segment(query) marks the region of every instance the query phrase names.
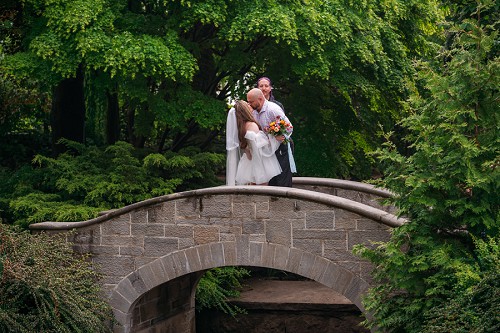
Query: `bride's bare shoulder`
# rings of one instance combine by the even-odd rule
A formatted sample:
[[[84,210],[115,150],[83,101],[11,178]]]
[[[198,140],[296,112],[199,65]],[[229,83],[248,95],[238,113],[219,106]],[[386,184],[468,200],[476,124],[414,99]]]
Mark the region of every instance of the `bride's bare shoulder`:
[[[246,131],[252,131],[257,133],[258,131],[259,133],[259,129],[256,123],[254,122],[246,122]]]

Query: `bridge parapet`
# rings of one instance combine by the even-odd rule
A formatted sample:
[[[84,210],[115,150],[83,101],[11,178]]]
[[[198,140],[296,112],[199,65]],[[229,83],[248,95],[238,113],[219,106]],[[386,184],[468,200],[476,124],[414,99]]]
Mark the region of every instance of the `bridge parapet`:
[[[109,212],[92,220],[68,223],[58,222],[47,222],[31,225],[33,231],[59,232],[65,230],[77,229],[72,240],[76,251],[84,253],[92,253],[92,259],[103,276],[115,314],[122,326],[129,329],[135,325],[132,313],[141,296],[154,288],[174,279],[211,268],[232,265],[256,266],[287,270],[316,280],[343,294],[361,308],[360,296],[366,289],[370,281],[370,264],[351,254],[353,246],[360,243],[369,245],[373,241],[386,241],[390,236],[390,229],[406,222],[385,211],[341,197],[302,189],[261,186],[224,186],[177,193],[147,200]]]
[[[396,214],[397,211],[395,207],[384,204],[384,200],[385,200],[393,196],[391,192],[382,188],[378,188],[371,184],[339,179],[334,179],[311,177],[293,177],[293,184],[294,188],[299,188],[333,195],[359,202],[375,208],[383,210],[392,214]]]
[[[303,250],[334,261],[364,276],[361,260],[350,253],[354,244],[387,240],[389,228],[401,225],[404,221],[387,212],[340,197],[293,188],[236,186],[212,188],[190,191],[154,198],[125,207],[91,220],[80,222],[45,222],[32,225],[33,230],[57,231],[78,229],[73,241],[77,251],[92,253],[106,279],[107,284],[114,285],[130,272],[155,259],[176,251],[203,244],[231,241],[247,237],[249,241],[272,243]]]

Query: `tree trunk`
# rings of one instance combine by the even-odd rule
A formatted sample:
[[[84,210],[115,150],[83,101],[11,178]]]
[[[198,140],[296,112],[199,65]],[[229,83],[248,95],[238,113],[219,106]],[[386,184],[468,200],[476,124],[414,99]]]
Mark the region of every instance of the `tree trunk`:
[[[162,153],[164,148],[167,137],[169,133],[169,128],[170,127],[166,126],[163,132],[160,140],[158,146],[158,153]]]
[[[172,151],[177,152],[181,150],[185,146],[188,139],[192,137],[199,129],[199,128],[196,123],[192,120],[191,120],[188,125],[187,132],[185,133],[179,133],[174,139],[171,148]]]
[[[134,130],[135,120],[135,110],[132,106],[128,106],[126,109],[126,116],[127,122],[126,124],[127,142],[133,145],[135,140]]]
[[[136,110],[131,107],[129,108],[128,108],[126,112],[127,116],[127,134],[128,142],[132,144],[135,148],[144,148],[147,137],[142,134],[137,134],[136,127],[137,125]],[[148,112],[146,111],[140,110],[143,112]]]
[[[206,150],[213,141],[218,134],[219,136],[220,131],[218,130],[214,130],[210,132],[205,141],[202,143],[200,147],[202,151],[206,151]]]
[[[112,144],[119,140],[120,130],[120,114],[118,96],[116,92],[112,93],[108,91],[106,92],[107,100],[107,104],[106,127],[106,136],[107,144],[111,145]]]
[[[78,69],[76,77],[62,80],[54,90],[52,102],[51,119],[52,137],[53,151],[57,155],[65,151],[66,147],[58,143],[59,139],[64,138],[77,142],[84,143],[85,137],[85,101],[84,94],[83,73],[81,69]]]

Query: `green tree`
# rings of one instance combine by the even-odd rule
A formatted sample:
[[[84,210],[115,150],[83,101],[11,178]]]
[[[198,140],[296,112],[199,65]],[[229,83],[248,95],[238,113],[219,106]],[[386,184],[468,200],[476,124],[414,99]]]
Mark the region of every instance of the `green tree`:
[[[225,159],[221,154],[202,152],[196,149],[184,150],[178,153],[159,154],[134,150],[132,145],[120,141],[105,148],[85,145],[67,140],[62,140],[68,150],[55,158],[39,155],[34,158],[34,167],[27,166],[15,171],[0,170],[0,209],[4,211],[0,215],[7,222],[26,227],[32,223],[47,221],[80,221],[96,217],[100,211],[121,207],[153,197],[196,188],[221,185],[215,175],[222,169]]]
[[[391,240],[372,249],[358,247],[357,252],[369,259],[375,264],[374,278],[377,284],[370,291],[364,302],[366,308],[373,316],[368,322],[370,327],[383,331],[400,332],[436,332],[439,320],[446,320],[440,331],[467,332],[492,332],[498,325],[498,316],[490,318],[471,308],[487,298],[485,292],[498,293],[498,285],[494,280],[498,272],[498,242],[500,238],[499,158],[500,144],[498,135],[500,86],[500,70],[498,27],[500,21],[499,4],[493,1],[477,1],[473,9],[468,2],[464,7],[461,2],[450,5],[450,15],[454,21],[446,25],[447,45],[441,51],[439,63],[423,62],[419,64],[419,83],[424,89],[419,94],[416,89],[411,99],[412,114],[403,120],[412,153],[408,156],[401,155],[389,140],[386,149],[379,151],[379,156],[385,165],[385,178],[380,183],[395,193],[394,202],[411,222],[394,230]],[[478,307],[485,313],[498,313],[498,302],[493,299]],[[491,250],[484,252],[482,238],[491,240]],[[467,306],[462,310],[452,309],[451,304]],[[497,258],[486,266],[483,260],[488,257]]]
[[[116,82],[131,81],[143,85],[144,94],[155,87],[155,80],[176,80],[189,79],[193,76],[196,66],[194,59],[180,44],[175,34],[168,30],[162,29],[155,34],[139,33],[132,32],[125,28],[128,11],[127,4],[121,1],[98,0],[92,1],[48,1],[26,0],[19,15],[23,15],[20,25],[24,30],[23,48],[17,52],[7,55],[4,62],[4,68],[8,78],[14,81],[36,78],[45,89],[53,92],[52,97],[51,124],[54,143],[62,137],[83,143],[85,126],[86,106],[85,82],[93,83],[100,73],[106,75],[99,82],[105,82],[105,90],[110,98],[114,97]]]
[[[405,102],[409,93],[407,82],[413,81],[414,69],[411,62],[416,57],[431,56],[433,48],[430,39],[437,31],[435,23],[441,19],[442,12],[438,8],[438,3],[433,1],[412,1],[398,2],[376,1],[330,1],[323,5],[331,15],[324,17],[331,38],[317,46],[324,49],[325,62],[316,76],[296,76],[297,71],[285,65],[305,66],[300,61],[288,60],[284,56],[268,67],[273,71],[269,76],[278,78],[276,86],[282,88],[275,94],[284,103],[287,110],[292,112],[299,170],[309,176],[334,177],[354,177],[365,179],[370,177],[374,162],[367,154],[381,143],[377,139],[378,124],[390,128],[408,112]],[[317,162],[318,158],[328,161],[327,165]],[[274,56],[267,61],[273,61]]]
[[[438,333],[457,332],[464,333],[473,332],[477,333],[488,332],[497,332],[500,328],[500,237],[495,238],[489,238],[488,242],[481,240],[475,240],[476,249],[475,254],[477,276],[475,278],[475,283],[468,288],[461,290],[457,293],[446,303],[435,307],[428,312],[425,319],[425,323],[422,332],[425,333]],[[462,275],[459,279],[459,285],[470,285],[470,276],[466,275]]]
[[[32,235],[25,231],[14,230],[0,223],[0,332],[22,333],[45,332],[111,332],[112,322],[112,310],[102,297],[101,290],[98,280],[99,276],[92,268],[88,258],[76,256],[66,241],[66,235],[52,236],[45,234]]]
[[[0,139],[2,143],[0,147],[0,165],[14,169],[19,167],[31,159],[33,155],[46,149],[45,143],[47,142],[46,132],[49,122],[50,94],[39,89],[39,83],[34,77],[20,81],[12,80],[5,76],[5,72],[0,69]],[[7,0],[0,3],[0,68],[4,69],[1,64],[6,56],[20,51],[22,47],[23,30],[19,28],[21,1]]]
[[[378,121],[390,127],[401,111],[401,102],[408,95],[403,83],[412,76],[411,57],[428,52],[425,36],[434,33],[434,23],[438,18],[437,1],[429,0],[404,2],[370,1],[226,1],[172,1],[60,0],[56,1],[24,0],[15,21],[22,32],[20,47],[11,50],[0,63],[6,80],[20,84],[30,79],[39,83],[40,89],[51,93],[51,128],[54,143],[60,137],[100,144],[124,140],[138,147],[151,146],[162,152],[166,150],[177,151],[193,144],[204,150],[221,148],[213,142],[220,142],[228,97],[240,98],[259,75],[266,74],[273,78],[280,89],[278,93],[296,126],[299,170],[308,175],[347,176],[352,173],[365,177],[370,174],[370,161],[364,156],[376,143],[374,132]],[[322,155],[333,160],[330,168],[318,167],[311,157]],[[315,145],[319,134],[324,145]]]

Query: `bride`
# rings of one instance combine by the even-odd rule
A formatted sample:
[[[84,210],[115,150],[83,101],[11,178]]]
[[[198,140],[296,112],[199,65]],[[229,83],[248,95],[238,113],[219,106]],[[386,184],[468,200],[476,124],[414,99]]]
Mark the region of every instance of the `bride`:
[[[227,185],[245,185],[249,184],[266,185],[270,179],[281,173],[281,168],[275,154],[275,150],[281,145],[273,136],[265,134],[258,123],[254,119],[250,105],[244,101],[237,101],[234,107],[228,113],[226,128],[226,147],[227,151],[226,172],[226,181]]]

